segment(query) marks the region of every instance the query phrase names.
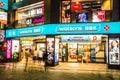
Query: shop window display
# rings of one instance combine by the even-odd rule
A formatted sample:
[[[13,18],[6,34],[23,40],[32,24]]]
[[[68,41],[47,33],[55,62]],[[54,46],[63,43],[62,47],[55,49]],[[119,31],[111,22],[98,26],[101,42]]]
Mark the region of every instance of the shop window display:
[[[19,9],[16,13],[16,27],[22,27],[31,26],[38,25],[39,23],[39,25],[44,23],[44,2],[43,1],[39,3],[35,3],[37,4],[35,5],[39,7],[32,6],[36,4],[29,5],[30,7],[26,9],[23,7],[23,9]]]
[[[76,17],[76,21],[77,23],[82,22],[88,22],[88,13],[84,13],[86,12],[80,13],[81,12],[77,13]]]
[[[64,1],[62,4],[62,23],[70,23],[70,1]]]
[[[111,7],[110,5],[111,1],[110,0],[108,5],[107,3],[108,7],[106,8],[105,9],[105,5],[102,5],[106,3],[105,2],[109,0],[104,0],[102,1],[103,0],[98,0],[94,1],[90,0],[85,1],[83,0],[84,1],[76,0],[71,0],[67,1],[69,0],[64,1],[66,0],[62,1],[61,14],[61,23],[73,23],[88,22],[101,22],[110,21],[110,17],[106,16],[109,14],[109,15],[111,14],[110,9],[111,11]]]

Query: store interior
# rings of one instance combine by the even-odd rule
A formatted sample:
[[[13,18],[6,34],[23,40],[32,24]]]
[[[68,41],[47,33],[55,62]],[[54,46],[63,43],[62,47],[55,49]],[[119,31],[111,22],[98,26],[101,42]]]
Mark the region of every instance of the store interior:
[[[46,37],[44,36],[38,36],[36,37],[24,37],[20,38],[21,46],[21,50],[20,48],[21,52],[20,50],[21,54],[21,58],[25,57],[25,55],[24,55],[26,52],[34,55],[35,52],[39,52],[41,49],[44,53],[46,49],[46,43],[45,43],[46,41]]]
[[[51,38],[47,38],[46,36],[42,36],[26,37],[22,37],[19,39],[20,43],[20,46],[17,47],[20,49],[16,50],[20,52],[19,57],[21,61],[24,57],[25,59],[25,53],[34,54],[37,52],[42,51],[43,53],[54,54],[54,59],[55,57],[54,61],[69,62],[86,62],[84,63],[95,62],[106,63],[108,52],[108,37],[107,35],[58,35],[58,36]],[[12,41],[13,46],[18,45],[18,44]],[[12,47],[12,53],[16,52]],[[97,39],[92,37],[96,37],[95,36],[97,37]],[[47,47],[50,46],[52,47]],[[94,39],[96,40],[93,40]]]

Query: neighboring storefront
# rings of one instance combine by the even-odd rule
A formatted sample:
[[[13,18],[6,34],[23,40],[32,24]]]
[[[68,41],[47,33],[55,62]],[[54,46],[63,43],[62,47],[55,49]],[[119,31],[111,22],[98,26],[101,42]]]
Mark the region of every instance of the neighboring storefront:
[[[7,21],[7,16],[8,4],[8,0],[0,0],[0,62],[4,62],[6,58],[5,56],[6,54],[6,49],[5,36],[5,30],[7,23],[8,19]]]
[[[16,12],[15,13],[15,26],[16,28],[25,27],[31,26],[44,24],[44,1],[40,1],[40,2],[28,5],[23,7],[17,8]]]
[[[80,61],[87,62],[99,62],[108,63],[111,65],[119,65],[120,63],[120,52],[116,53],[116,59],[114,56],[114,61],[116,60],[115,64],[114,62],[113,64],[113,57],[110,57],[111,54],[112,56],[112,52],[109,51],[110,47],[108,47],[108,43],[110,46],[111,40],[116,39],[117,39],[117,43],[119,44],[120,35],[119,37],[120,32],[119,28],[120,22],[96,22],[94,23],[80,23],[62,24],[48,24],[40,26],[35,26],[31,27],[14,29],[6,30],[6,34],[7,42],[9,42],[10,43],[12,47],[9,47],[10,50],[7,51],[11,51],[6,53],[12,57],[12,56],[14,52],[18,52],[18,55],[20,57],[19,55],[23,55],[20,53],[25,50],[25,51],[29,51],[28,49],[39,51],[40,49],[44,52],[47,52],[48,56],[48,64],[54,65],[60,61],[75,61],[82,62]],[[12,50],[14,49],[12,43],[13,44],[18,45],[16,51]],[[90,59],[82,60],[81,60],[84,55],[86,59],[87,57]],[[117,37],[110,38],[111,35],[117,35]],[[54,28],[51,28],[52,27]]]
[[[6,27],[7,23],[7,16],[8,4],[8,0],[0,0],[0,31],[2,29],[3,31]]]

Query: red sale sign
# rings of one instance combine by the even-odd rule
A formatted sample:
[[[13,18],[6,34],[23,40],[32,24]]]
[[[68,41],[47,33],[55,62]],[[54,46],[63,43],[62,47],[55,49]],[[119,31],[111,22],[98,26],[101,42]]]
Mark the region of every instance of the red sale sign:
[[[72,4],[71,7],[72,10],[81,10],[82,9],[82,5],[80,4]]]

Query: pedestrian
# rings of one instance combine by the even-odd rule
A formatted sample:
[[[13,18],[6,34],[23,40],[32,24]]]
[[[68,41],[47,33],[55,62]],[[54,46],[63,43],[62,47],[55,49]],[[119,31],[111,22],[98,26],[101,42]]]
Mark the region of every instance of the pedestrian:
[[[38,53],[38,60],[40,60],[40,64],[43,59],[43,52],[41,48],[40,49]]]
[[[47,68],[47,55],[48,57],[47,53],[44,53],[43,55],[43,59],[45,72],[46,72]]]
[[[37,59],[38,53],[38,51],[36,50],[34,50],[33,60],[34,62],[35,63]]]

